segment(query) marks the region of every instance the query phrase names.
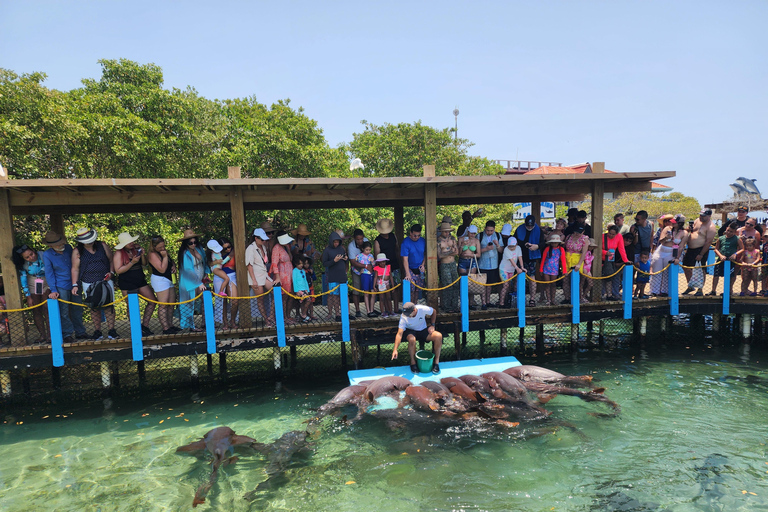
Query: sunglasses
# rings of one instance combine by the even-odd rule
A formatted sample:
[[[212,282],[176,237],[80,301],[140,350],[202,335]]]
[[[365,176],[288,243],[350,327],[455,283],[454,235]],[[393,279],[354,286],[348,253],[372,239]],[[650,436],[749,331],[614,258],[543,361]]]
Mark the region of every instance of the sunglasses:
[[[198,242],[194,239],[189,239],[191,240],[188,240],[187,244],[190,245],[196,245],[197,243]]]
[[[21,255],[22,254],[28,250],[29,250],[29,247],[25,244],[24,244],[16,250],[16,253]]]
[[[154,242],[158,242],[165,239],[160,235],[153,235],[151,238],[151,240],[154,244]]]
[[[751,223],[746,223],[745,226],[749,227],[753,227],[757,224]]]
[[[232,248],[232,246],[230,245],[225,245],[221,247],[224,248],[222,249],[228,250]]]

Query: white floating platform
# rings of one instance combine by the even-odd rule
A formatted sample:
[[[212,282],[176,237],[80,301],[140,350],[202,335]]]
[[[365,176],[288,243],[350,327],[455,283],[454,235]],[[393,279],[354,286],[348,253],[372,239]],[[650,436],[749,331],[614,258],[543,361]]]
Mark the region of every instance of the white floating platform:
[[[493,371],[502,371],[508,368],[521,365],[516,357],[502,357],[445,362],[440,362],[440,370],[439,374],[427,373],[412,373],[409,366],[404,366],[348,371],[350,386],[366,380],[373,380],[388,376],[399,376],[411,380],[415,385],[425,381],[437,381],[446,377],[458,377],[469,374],[477,375]]]

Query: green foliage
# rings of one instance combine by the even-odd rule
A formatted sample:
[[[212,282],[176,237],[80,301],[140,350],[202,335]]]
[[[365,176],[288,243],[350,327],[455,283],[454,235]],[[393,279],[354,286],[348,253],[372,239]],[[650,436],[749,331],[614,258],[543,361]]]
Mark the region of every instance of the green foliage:
[[[419,121],[413,124],[407,123],[375,125],[363,120],[364,132],[353,134],[353,141],[340,147],[351,158],[360,158],[366,168],[362,170],[354,171],[356,175],[382,177],[423,176],[423,165],[435,165],[436,175],[486,175],[503,173],[503,168],[487,159],[468,155],[468,150],[473,144],[465,139],[454,139],[450,128],[438,129],[424,125]]]
[[[665,194],[660,194],[648,192],[628,193],[621,194],[614,199],[605,201],[604,208],[604,224],[613,223],[613,216],[617,213],[624,213],[626,218],[624,222],[631,223],[634,215],[637,211],[646,210],[649,215],[649,219],[654,220],[663,214],[681,214],[690,220],[694,220],[698,215],[701,208],[700,203],[694,198],[678,192],[673,192]]]

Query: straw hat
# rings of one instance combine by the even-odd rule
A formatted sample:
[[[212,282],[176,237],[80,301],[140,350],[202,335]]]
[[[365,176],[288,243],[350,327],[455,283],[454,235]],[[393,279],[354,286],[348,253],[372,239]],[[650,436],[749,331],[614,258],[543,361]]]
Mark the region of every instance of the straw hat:
[[[298,235],[304,236],[308,236],[312,233],[306,228],[308,227],[304,224],[300,224],[296,229],[291,230],[291,235],[295,236]]]
[[[191,229],[185,229],[183,233],[183,237],[176,241],[180,242],[193,238],[195,238],[201,236],[197,234]]]
[[[552,236],[547,242],[548,244],[555,243],[559,244],[562,243],[560,236],[556,234],[557,235],[552,235]]]
[[[444,222],[440,224],[439,231],[453,231],[453,228],[450,222]]]
[[[452,224],[452,220],[450,216],[449,215],[445,215],[442,220],[441,222],[443,223],[447,223]]]
[[[264,221],[260,226],[266,233],[273,232],[276,230],[274,229],[269,221]]]
[[[123,249],[126,245],[135,241],[140,237],[135,235],[135,237],[131,236],[129,232],[123,232],[118,235],[118,243],[115,247],[116,251],[117,250]]]
[[[588,246],[591,247],[597,247],[597,244],[594,238],[591,238],[590,237]]]
[[[376,230],[381,234],[388,234],[392,232],[394,228],[394,220],[384,218],[379,220],[376,224]]]
[[[379,253],[377,256],[375,261],[377,262],[382,261],[389,261],[389,260],[384,253]]]
[[[46,245],[51,246],[57,245],[60,243],[65,242],[65,239],[59,234],[54,231],[48,231],[45,235],[43,240]]]
[[[286,233],[287,234],[280,235],[278,238],[278,243],[281,245],[285,245],[295,240],[291,236]]]
[[[665,214],[659,217],[659,222],[664,223],[662,222],[668,221],[674,219],[674,216],[671,214]]]
[[[91,244],[96,241],[98,234],[96,230],[92,228],[84,228],[86,227],[77,229],[75,240],[79,243],[86,245]]]

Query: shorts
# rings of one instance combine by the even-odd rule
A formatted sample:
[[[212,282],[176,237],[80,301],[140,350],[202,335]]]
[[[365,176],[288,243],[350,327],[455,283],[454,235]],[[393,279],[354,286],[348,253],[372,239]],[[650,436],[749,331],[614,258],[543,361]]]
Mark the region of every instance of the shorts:
[[[502,269],[500,267],[499,270],[499,276],[502,281],[506,281],[516,275],[516,272],[513,270],[512,272],[508,273]]]
[[[362,285],[361,276],[360,274],[355,274],[357,273],[352,272],[352,286],[353,288],[357,288],[359,290],[365,290]],[[359,296],[361,295],[361,293],[355,290],[351,290],[351,294]]]
[[[151,287],[157,293],[165,291],[173,287],[173,282],[166,277],[152,274],[150,278]]]
[[[487,276],[486,281],[486,285],[492,285],[500,283],[500,277],[498,268],[495,269],[479,269],[479,272]]]
[[[540,259],[538,258],[536,259],[530,259],[525,265],[527,275],[532,278],[535,276],[538,271],[540,264]]]
[[[328,285],[328,290],[332,290],[335,288],[337,289],[329,293],[329,295],[335,296],[339,296],[340,294],[340,284],[342,284],[343,283],[333,282],[329,282]]]
[[[364,291],[373,291],[373,274],[362,274],[360,275],[362,287],[360,289]]]
[[[391,270],[390,279],[390,285],[393,287],[402,282],[400,271],[399,267],[398,269]]]
[[[458,269],[463,270],[469,271],[473,268],[477,268],[477,264],[474,258],[459,258],[458,263]]]
[[[741,268],[741,274],[742,280],[750,279],[754,281],[758,281],[758,268],[754,267],[745,267],[747,266]]]
[[[565,256],[566,256],[567,271],[568,271],[575,267],[578,263],[581,257],[581,253],[572,253],[566,252]]]
[[[707,261],[707,254],[710,248],[706,247],[700,247],[698,248],[688,248],[685,252],[682,262],[683,266],[690,267],[694,267],[696,263],[696,258],[699,254],[703,254],[700,263],[703,265],[705,265]]]
[[[428,342],[427,337],[429,336],[428,329],[417,331],[410,329],[406,329],[403,335],[403,339],[407,340],[408,336],[411,334],[413,334],[417,341],[424,342]]]
[[[717,263],[714,267],[713,275],[719,277],[724,277],[724,264],[718,257]],[[738,266],[735,263],[731,262],[730,275],[732,281],[736,274],[736,270]]]
[[[636,284],[645,284],[650,282],[650,276],[642,274],[638,274],[635,281]]]

